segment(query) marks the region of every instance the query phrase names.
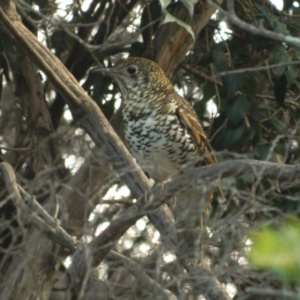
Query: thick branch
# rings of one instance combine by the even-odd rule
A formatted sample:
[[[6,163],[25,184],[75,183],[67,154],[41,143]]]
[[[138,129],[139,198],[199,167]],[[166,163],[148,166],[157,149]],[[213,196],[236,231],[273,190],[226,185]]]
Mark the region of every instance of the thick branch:
[[[145,57],[151,58],[158,63],[165,72],[169,78],[173,77],[176,70],[185,58],[187,53],[194,47],[194,42],[190,34],[186,29],[174,22],[164,24],[161,26],[156,34],[153,42],[154,48],[154,56],[150,51],[151,49],[145,53]],[[195,8],[195,14],[191,20],[190,17],[185,7],[179,5],[171,12],[175,17],[190,25],[196,37],[198,36],[201,31],[208,23],[212,15],[216,11],[215,7],[204,5],[200,3]],[[221,4],[224,0],[217,0],[217,4]]]
[[[204,186],[208,188],[208,183],[214,181],[219,178],[223,178],[232,176],[236,178],[245,175],[251,175],[258,179],[270,179],[291,182],[291,178],[296,184],[300,178],[300,166],[285,165],[265,162],[252,160],[234,160],[195,169],[184,174],[176,178],[172,181],[155,187],[136,204],[125,210],[120,214],[119,218],[113,221],[104,232],[103,232],[90,243],[85,246],[90,258],[89,265],[94,266],[98,265],[108,253],[115,243],[124,232],[140,218],[164,203],[175,195],[192,188]],[[201,293],[204,293],[210,299],[229,299],[217,280],[213,279],[213,275],[207,268],[201,267],[196,268],[186,267],[189,273],[195,280],[195,285],[201,287]],[[86,257],[80,249],[75,255],[73,259],[76,263],[71,270],[72,283],[80,283],[87,267]],[[9,170],[13,177],[5,175],[6,183],[13,198],[20,199],[17,188],[16,187],[14,175],[12,170]],[[21,200],[14,203],[26,211],[27,209]],[[54,241],[61,243],[59,238],[54,239]],[[206,290],[203,290],[203,286],[207,286]],[[50,224],[46,219],[46,225]],[[6,167],[1,170],[7,170]],[[70,248],[71,252],[74,249]],[[5,166],[8,164],[1,164]],[[172,249],[176,252],[178,250]]]
[[[129,186],[133,188],[133,192],[135,196],[139,196],[150,187],[149,182],[142,171],[132,158],[127,150],[114,132],[99,108],[78,84],[76,80],[66,69],[58,59],[52,54],[50,50],[46,48],[38,42],[35,36],[30,32],[19,22],[12,23],[7,17],[3,10],[0,8],[0,17],[2,21],[6,26],[19,44],[23,46],[29,54],[46,74],[51,78],[51,80],[58,90],[64,95],[74,117],[91,136],[97,145],[104,148],[107,158],[117,170],[120,170],[120,175]],[[139,180],[135,181],[135,177],[141,178]]]
[[[236,178],[245,175],[252,175],[259,180],[263,178],[291,182],[292,178],[296,183],[300,178],[300,167],[252,160],[236,160],[224,162],[219,164],[202,167],[192,170],[180,176],[169,182],[156,186],[140,201],[136,204],[125,210],[120,214],[119,218],[115,220],[97,237],[89,244],[89,252],[93,254],[93,260],[92,265],[96,267],[104,258],[121,235],[140,218],[156,208],[170,199],[175,195],[195,187],[200,189],[204,185],[206,189],[213,188],[209,183],[214,182],[218,179],[232,176]],[[189,273],[194,274],[203,274],[206,280],[210,280],[210,288],[201,292],[206,292],[208,299],[229,299],[225,292],[223,292],[218,281],[212,281],[212,275],[209,275],[207,268],[200,268],[192,269],[188,268]],[[177,249],[172,248],[177,254]],[[80,277],[83,274],[76,274]],[[180,258],[180,253],[176,255]],[[219,295],[217,298],[213,295]]]
[[[108,162],[112,164],[122,179],[129,187],[134,197],[138,198],[142,196],[151,186],[149,181],[141,169],[133,159],[124,145],[113,130],[98,106],[93,101],[78,84],[76,80],[53,53],[37,41],[36,37],[19,21],[12,21],[6,15],[17,15],[16,11],[4,11],[0,7],[0,19],[18,43],[26,50],[29,55],[37,64],[49,77],[58,90],[64,95],[75,120],[79,123],[92,138],[96,145],[102,148]],[[161,207],[149,217],[156,227],[164,237],[168,244],[168,247],[172,247],[177,241],[177,237],[175,228],[172,223],[167,207]],[[173,227],[171,237],[164,235],[165,225],[169,228]]]

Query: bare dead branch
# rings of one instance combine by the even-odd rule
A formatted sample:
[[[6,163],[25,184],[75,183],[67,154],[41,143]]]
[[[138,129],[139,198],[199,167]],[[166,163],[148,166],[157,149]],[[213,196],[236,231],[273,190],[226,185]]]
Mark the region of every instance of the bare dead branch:
[[[200,189],[204,185],[209,190],[215,187],[209,184],[221,178],[230,177],[238,178],[244,175],[251,175],[259,179],[270,179],[277,180],[281,182],[288,181],[291,183],[292,178],[296,185],[300,179],[300,166],[285,165],[253,160],[234,160],[220,163],[216,165],[212,165],[198,168],[187,172],[171,181],[156,186],[151,190],[136,204],[123,211],[117,220],[112,221],[108,228],[90,243],[91,250],[95,255],[94,265],[98,265],[103,259],[111,247],[111,243],[114,239],[118,239],[123,233],[141,217],[145,215],[170,199],[176,195],[196,187]]]
[[[285,35],[261,28],[258,28],[254,26],[243,21],[237,17],[235,13],[234,8],[233,0],[227,0],[227,4],[228,12],[223,9],[217,4],[210,0],[207,0],[207,3],[211,6],[217,9],[225,16],[226,16],[229,22],[243,30],[250,33],[251,34],[261,36],[278,42],[285,43],[298,48],[300,47],[300,39],[292,36]]]
[[[1,151],[2,150],[11,151],[31,151],[31,149],[27,148],[13,148],[2,146],[0,146]]]
[[[193,288],[193,293],[198,293],[204,295],[206,299],[215,300],[231,300],[231,299],[222,285],[212,273],[209,267],[204,262],[199,266],[184,266],[189,275],[192,280]]]
[[[131,259],[121,254],[114,251],[111,251],[106,258],[107,260],[112,261],[118,265],[121,265],[134,275],[137,281],[150,292],[154,294],[152,295],[157,299],[171,300],[175,300],[177,299],[174,294],[170,292],[170,291],[163,288],[160,285],[147,275],[142,267]]]
[[[38,213],[36,216],[34,212],[31,212],[31,216],[34,226],[50,239],[54,242],[59,244],[64,247],[68,248],[71,254],[75,251],[72,266],[69,271],[72,283],[74,288],[80,289],[81,285],[82,277],[86,278],[86,274],[87,266],[94,266],[92,255],[86,255],[86,253],[93,253],[93,242],[91,242],[89,246],[84,243],[75,250],[77,242],[65,232],[61,226],[36,202],[34,198],[29,195],[24,189],[17,185],[14,172],[10,165],[6,163],[0,164],[0,169],[2,172],[9,192],[13,197],[12,199],[17,207],[21,208],[21,216],[30,211],[29,207]],[[123,264],[125,264],[127,268],[153,292],[161,295],[160,299],[174,299],[175,296],[169,292],[164,290],[144,273],[141,273],[143,269],[133,262],[120,255],[113,253],[107,259],[121,259]],[[142,210],[133,206],[132,213],[127,209],[124,215],[127,216],[131,214],[132,218],[127,219],[127,223],[117,221],[119,236],[128,229],[128,221],[142,217],[148,209],[146,208],[142,209]],[[205,281],[204,286],[206,286],[207,281],[211,281],[211,274],[205,269],[201,269],[195,268],[192,273],[195,273],[195,270],[201,270],[201,281],[202,283],[203,274],[205,274]],[[108,240],[106,244],[106,249],[110,248],[114,245]],[[19,192],[19,188],[24,196],[28,206],[24,202]],[[216,289],[208,288],[209,293],[216,293]],[[218,291],[217,294],[226,295],[226,293]],[[226,296],[217,298],[218,299],[228,299]],[[144,206],[148,207],[148,203],[144,203]],[[199,280],[197,281],[197,286],[199,286]],[[110,227],[114,229],[114,225]]]
[[[59,221],[48,214],[48,212],[36,201],[35,197],[34,197],[30,195],[19,185],[18,184],[18,188],[21,192],[22,195],[23,193],[25,203],[27,203],[28,207],[34,212],[41,218],[42,218],[45,223],[52,227],[55,232],[54,234],[55,236],[55,241],[52,236],[50,238],[53,242],[57,242],[59,244],[63,247],[66,248],[72,253],[75,251],[76,243],[76,239],[71,237],[59,224]],[[47,233],[46,236],[48,236]]]
[[[208,166],[202,167],[189,171],[169,182],[163,183],[155,187],[148,193],[136,204],[123,211],[120,215],[118,219],[112,221],[110,225],[97,237],[88,245],[89,249],[89,253],[93,254],[93,259],[92,266],[98,265],[104,258],[118,239],[122,236],[124,232],[140,218],[156,208],[170,199],[175,195],[196,187],[200,189],[204,184],[207,189],[214,187],[208,184],[214,182],[218,179],[232,176],[236,178],[246,175],[252,175],[256,178],[271,179],[281,181],[291,181],[291,177],[296,185],[300,179],[300,167],[252,160],[234,160]],[[213,288],[211,291],[213,294],[217,291],[221,294],[223,298],[208,298],[211,299],[229,299],[227,295],[221,292],[219,288],[219,283],[216,281],[214,285],[211,281]],[[182,256],[178,251],[177,247],[172,248],[180,260]],[[204,272],[200,270],[187,268],[191,273]],[[86,272],[83,267],[83,274],[76,274],[79,278]],[[210,290],[206,291],[209,295]],[[206,269],[205,273],[209,272]]]
[[[96,193],[106,194],[111,178],[116,176],[110,164],[104,159],[103,151],[99,147],[95,147],[91,152],[79,169],[70,179],[68,182],[63,184],[57,195],[60,205],[61,218],[62,226],[66,229],[69,234],[74,235],[79,239],[85,232],[87,219],[92,211],[99,202],[95,196]]]
[[[219,74],[220,76],[224,76],[236,74],[241,74],[245,73],[263,71],[268,70],[279,67],[291,65],[299,65],[300,63],[300,61],[290,61],[292,62],[288,62],[275,64],[265,66],[257,67],[246,68],[235,70],[220,72]]]
[[[124,232],[140,218],[156,208],[163,203],[177,194],[185,191],[196,186],[201,188],[201,184],[207,186],[207,182],[213,182],[217,179],[232,176],[236,178],[245,175],[252,175],[258,178],[265,178],[282,181],[287,181],[291,182],[291,177],[296,185],[300,178],[300,167],[259,161],[254,161],[236,160],[199,168],[190,171],[176,178],[172,181],[162,184],[153,188],[141,201],[125,210],[120,214],[119,218],[111,222],[108,228],[97,237],[90,243],[82,248],[90,253],[88,266],[97,266],[107,255],[114,244]],[[205,280],[196,281],[198,286],[202,286],[208,280],[212,288],[206,289],[210,299],[229,299],[226,293],[222,292],[218,281],[214,281],[210,271],[203,267],[197,268],[186,266],[192,278],[204,278]],[[16,204],[27,212],[28,210],[22,200],[16,185],[13,171],[7,163],[1,163],[1,169],[4,174],[10,194],[17,200]],[[71,269],[71,275],[76,277],[71,281],[79,285],[85,275],[87,264],[87,255],[82,255],[83,251],[79,249],[79,252],[75,251],[74,258],[75,264]],[[35,221],[39,229],[41,224],[49,225],[39,219]],[[46,215],[46,222],[54,222],[51,217]],[[218,298],[213,298],[215,293],[219,294]],[[57,235],[57,231],[53,233],[51,232],[51,236]],[[61,239],[56,239],[56,242],[61,243]],[[41,212],[44,218],[46,213]],[[176,253],[177,249],[173,249]],[[78,265],[81,268],[77,269]],[[200,290],[203,294],[203,289]]]
[[[103,150],[107,159],[118,172],[120,176],[132,191],[134,197],[138,198],[144,194],[151,186],[149,181],[141,169],[133,159],[124,145],[120,140],[99,108],[78,84],[76,80],[53,53],[37,41],[36,37],[21,23],[13,5],[8,5],[9,11],[4,11],[0,7],[0,19],[10,33],[14,37],[16,42],[22,46],[37,64],[49,77],[58,90],[64,95],[75,120],[81,125],[92,138],[97,146],[100,146]],[[169,228],[169,232],[172,236],[171,240],[169,235],[165,237],[164,241],[169,243],[168,247],[172,247],[172,245],[177,239],[175,227],[169,216],[168,208],[165,206],[160,208],[157,212],[153,212],[149,218],[155,225],[162,235],[164,235],[165,227]],[[8,15],[14,17],[8,19]],[[173,230],[170,229],[173,225]]]
[[[21,187],[17,185],[15,174],[11,166],[8,163],[4,162],[0,164],[0,170],[10,196],[16,208],[20,211],[21,217],[25,220],[33,223],[34,227],[38,230],[43,234],[54,242],[59,244],[63,247],[68,249],[70,253],[74,252],[76,245],[76,241],[70,236],[66,233],[62,227],[58,225],[57,221],[48,214],[40,204]],[[21,194],[25,195],[23,199]]]

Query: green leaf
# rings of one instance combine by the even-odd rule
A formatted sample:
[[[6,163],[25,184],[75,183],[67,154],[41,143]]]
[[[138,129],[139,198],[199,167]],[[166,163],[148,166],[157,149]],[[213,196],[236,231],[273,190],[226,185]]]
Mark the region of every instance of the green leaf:
[[[226,95],[227,98],[230,99],[234,98],[236,91],[241,88],[243,84],[246,77],[246,75],[244,74],[232,74],[230,75],[222,76],[222,81],[225,89]],[[228,57],[226,56],[222,47],[217,47],[213,50],[212,55],[213,61],[215,64],[218,71],[221,72],[230,70],[229,66],[228,65]]]
[[[257,92],[257,87],[259,83],[256,77],[254,76],[246,76],[244,79],[242,89],[243,92],[248,95],[248,98],[251,95],[255,96]]]
[[[297,66],[292,65],[288,65],[287,68],[287,69],[286,73],[285,73],[288,85],[290,85],[294,83],[296,79],[298,74],[298,70]]]
[[[269,128],[270,126],[270,125],[280,134],[285,134],[287,129],[286,123],[285,122],[280,120],[277,118],[273,118],[268,121],[270,122],[266,122],[266,126],[267,124]]]
[[[221,142],[222,148],[223,149],[229,148],[231,146],[237,143],[242,138],[244,133],[245,133],[245,128],[243,124],[241,126],[232,129],[228,128],[223,131],[222,134],[218,135],[218,139],[223,139],[221,140],[223,141],[218,141],[219,143]]]
[[[258,127],[257,128],[255,131],[255,133],[253,139],[253,145],[256,147],[263,145],[268,145],[268,141],[264,138],[262,137],[261,133],[261,129],[262,128]]]
[[[182,27],[183,27],[189,32],[195,42],[195,36],[193,31],[191,27],[191,26],[179,19],[170,14],[171,13],[166,12],[166,15],[164,21],[161,23],[164,24],[170,22],[175,22]]]
[[[288,29],[287,28],[286,24],[283,23],[279,21],[275,23],[273,27],[275,32],[280,33],[285,35],[289,35],[290,33]]]
[[[285,47],[284,47],[281,45],[275,47],[274,48],[271,52],[270,50],[270,64],[286,63],[290,61],[291,61],[291,59],[287,53]],[[285,72],[287,68],[287,65],[282,65],[284,66],[274,68],[276,78],[282,76]]]
[[[242,122],[249,109],[249,105],[245,96],[237,96],[235,100],[231,105],[227,107],[226,111],[226,115],[231,126],[236,126],[241,122]]]
[[[286,24],[282,23],[278,17],[271,13],[269,9],[267,7],[257,4],[255,4],[256,8],[260,11],[267,20],[269,23],[273,28],[275,32],[281,33],[287,35],[289,35],[290,34],[288,30],[287,29]]]
[[[255,3],[254,5],[256,6],[256,7],[263,15],[268,21],[271,25],[279,19],[271,13],[269,9],[265,6]]]
[[[279,106],[283,106],[287,90],[287,79],[284,73],[283,75],[282,75],[274,80],[274,92],[277,102],[281,105]]]
[[[264,160],[268,157],[270,150],[270,145],[268,144],[261,144],[263,145],[259,145],[255,147],[254,158],[260,160]]]
[[[286,225],[280,224],[278,229],[276,229],[269,227],[262,228],[261,230],[254,232],[253,231],[249,238],[253,241],[253,246],[248,255],[250,262],[260,268],[272,270],[281,276],[286,281],[300,283],[300,279],[299,275],[300,269],[300,226],[299,221],[291,220]]]
[[[214,64],[215,62],[216,67],[219,72],[226,71],[230,70],[230,69],[228,65],[228,59],[223,50],[222,47],[218,47],[218,45],[212,52],[212,57]],[[226,77],[228,76],[223,76]]]
[[[229,99],[235,98],[234,97],[236,93],[242,86],[246,77],[246,75],[244,74],[231,74],[233,75],[223,76],[222,79],[226,93],[226,97]]]

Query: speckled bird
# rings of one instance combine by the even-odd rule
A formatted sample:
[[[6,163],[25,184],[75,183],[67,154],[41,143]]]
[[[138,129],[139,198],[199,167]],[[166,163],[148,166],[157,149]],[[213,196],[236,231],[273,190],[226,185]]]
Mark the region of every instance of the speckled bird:
[[[175,91],[171,83],[161,68],[154,62],[146,59],[135,57],[131,57],[120,61],[116,64],[114,68],[101,68],[95,70],[113,78],[117,84],[122,95],[122,111],[124,122],[125,137],[130,151],[144,171],[152,178],[158,182],[171,178],[193,167],[203,164],[216,164],[217,160],[213,152],[208,139],[202,127],[192,106]]]
[[[95,70],[111,77],[117,84],[122,96],[122,112],[124,121],[125,139],[132,154],[145,172],[158,183],[168,178],[172,178],[179,174],[197,166],[217,163],[217,159],[213,152],[208,139],[192,106],[175,91],[171,83],[161,68],[154,62],[143,58],[131,57],[120,61],[112,68],[101,68]],[[199,214],[191,214],[187,207],[194,211],[199,210],[203,212],[207,208],[207,204],[200,205],[199,198],[206,193],[196,191],[196,201],[177,201],[176,208],[174,212],[177,224],[182,223],[179,227],[184,228],[184,237],[195,228],[195,224],[199,222]],[[186,192],[183,198],[187,198]],[[222,194],[221,188],[218,193]]]

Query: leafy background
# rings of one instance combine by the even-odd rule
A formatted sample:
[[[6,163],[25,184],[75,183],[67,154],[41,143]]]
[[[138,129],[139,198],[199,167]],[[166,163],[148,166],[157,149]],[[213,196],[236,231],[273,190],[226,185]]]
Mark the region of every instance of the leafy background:
[[[185,55],[184,59],[169,76],[178,92],[192,103],[209,136],[220,161],[240,158],[261,160],[286,164],[299,164],[300,65],[289,64],[300,60],[300,49],[252,35],[230,24],[220,13],[216,12],[198,36],[194,36],[194,47]],[[163,27],[166,14],[173,16],[185,30],[191,31],[190,17],[207,5],[202,0],[194,7],[194,1],[110,1],[106,0],[62,3],[54,1],[15,1],[23,22],[66,66],[86,91],[90,94],[122,138],[122,127],[119,114],[120,94],[110,79],[87,74],[92,67],[101,65],[112,66],[120,59],[127,56],[145,56],[154,60],[158,52],[155,38]],[[299,202],[300,188],[291,183],[283,185],[277,182],[249,177],[241,179],[228,179],[223,182],[227,200],[220,216],[220,204],[214,203],[214,211],[208,225],[210,233],[205,241],[205,253],[220,280],[235,299],[270,299],[263,296],[249,296],[247,288],[293,289],[293,284],[298,284],[299,266],[298,262],[299,236]],[[8,39],[3,38],[0,42],[1,53],[0,58],[1,101],[0,130],[1,159],[13,165],[24,188],[36,195],[41,204],[50,195],[54,194],[83,167],[94,146],[89,136],[74,123],[62,97],[54,88],[45,75],[40,71],[42,89],[50,114],[53,131],[42,144],[48,149],[52,147],[48,139],[55,138],[60,154],[54,160],[60,171],[60,181],[51,177],[52,185],[44,184],[46,179],[39,176],[43,169],[36,169],[36,159],[40,157],[42,150],[33,143],[32,132],[35,124],[31,117],[32,109],[23,97],[25,88],[18,76],[25,54]],[[172,254],[159,245],[159,235],[147,219],[143,218],[124,235],[115,247],[119,252],[136,260],[157,281],[183,299],[193,299],[190,287]],[[89,191],[82,192],[83,198],[90,206],[84,213],[84,230],[75,226],[69,231],[88,240],[105,228],[121,209],[134,201],[129,191],[110,168],[105,165],[101,169],[106,171],[106,179],[89,186]],[[239,0],[234,2],[237,16],[245,22],[287,35],[300,37],[300,1],[283,1],[282,9],[276,8],[271,2],[263,0]],[[152,298],[125,269],[107,261],[97,268],[101,279],[108,285],[113,285],[109,298],[136,299]],[[1,270],[3,277],[13,255],[6,255],[7,251],[22,246],[22,227],[18,224],[14,208],[4,200],[1,212]],[[52,288],[51,299],[59,299],[65,296],[68,286],[59,289],[59,279]],[[68,258],[60,266],[62,274],[68,266]],[[178,10],[185,11],[186,16],[182,20],[177,14]],[[34,149],[30,153],[10,150],[15,149]],[[6,193],[2,192],[2,199],[6,199]],[[274,69],[273,64],[283,64]],[[90,167],[94,164],[91,158]]]

